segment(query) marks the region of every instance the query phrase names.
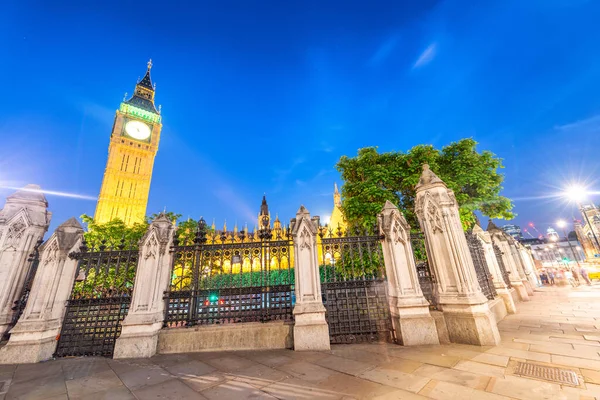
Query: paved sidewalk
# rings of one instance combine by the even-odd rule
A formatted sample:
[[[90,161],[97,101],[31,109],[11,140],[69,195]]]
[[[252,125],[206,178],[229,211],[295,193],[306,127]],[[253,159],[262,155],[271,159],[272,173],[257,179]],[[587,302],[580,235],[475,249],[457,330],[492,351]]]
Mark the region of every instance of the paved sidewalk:
[[[539,289],[531,302],[518,304],[519,314],[509,316],[499,324],[503,343],[497,347],[482,347],[462,345],[426,346],[410,348],[387,344],[370,344],[334,346],[330,352],[294,352],[290,350],[204,353],[158,356],[148,359],[121,361],[99,358],[62,359],[33,365],[0,366],[0,399],[247,399],[426,399],[545,399],[600,399],[600,284],[592,287]],[[525,360],[572,370],[580,377],[581,385],[576,387],[516,376],[513,372],[517,363]]]

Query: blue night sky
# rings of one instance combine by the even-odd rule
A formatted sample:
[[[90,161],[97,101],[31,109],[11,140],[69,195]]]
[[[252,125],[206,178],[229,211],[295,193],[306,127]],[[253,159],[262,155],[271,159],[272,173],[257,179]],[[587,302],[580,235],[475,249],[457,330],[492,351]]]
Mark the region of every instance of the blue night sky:
[[[378,145],[381,151],[404,150],[422,142],[439,146],[469,136],[504,159],[506,177],[503,194],[514,199],[518,225],[534,221],[542,232],[559,217],[570,218],[575,210],[558,199],[546,199],[574,178],[588,181],[600,191],[598,152],[600,141],[600,51],[599,2],[576,0],[420,1],[209,1],[187,2],[147,1],[59,2],[9,1],[0,12],[0,185],[7,187],[36,183],[44,189],[97,197],[100,188],[114,115],[125,92],[132,93],[137,78],[144,75],[147,59],[153,59],[152,79],[157,85],[156,102],[162,105],[163,129],[151,187],[148,214],[166,209],[210,221],[253,225],[264,191],[272,212],[284,220],[293,217],[300,204],[323,217],[331,213],[333,182],[342,183],[334,166],[341,155],[355,155],[358,148]],[[54,227],[70,217],[94,213],[95,201],[48,195]],[[13,189],[0,189],[1,202]]]

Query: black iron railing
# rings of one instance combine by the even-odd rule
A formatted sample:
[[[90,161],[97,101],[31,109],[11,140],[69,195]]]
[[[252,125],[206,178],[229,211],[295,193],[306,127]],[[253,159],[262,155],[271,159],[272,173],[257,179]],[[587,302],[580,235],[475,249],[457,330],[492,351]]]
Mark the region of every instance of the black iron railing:
[[[212,231],[208,229],[204,220],[200,220],[193,239],[182,243],[176,238],[172,247],[173,261],[170,289],[165,293],[166,310],[164,326],[171,328],[200,325],[223,324],[247,322],[264,322],[276,320],[293,321],[294,289],[294,278],[292,244],[289,229],[272,229],[265,224],[260,230],[250,233],[244,230],[238,232]]]
[[[437,286],[435,276],[429,263],[427,257],[426,247],[424,235],[421,233],[411,233],[410,237],[412,249],[420,285],[422,291],[425,298],[430,303],[430,309],[434,310],[438,308],[437,297]]]
[[[378,234],[376,229],[369,231],[344,231],[339,228],[335,231],[321,226],[319,233],[321,243],[320,260],[320,274],[323,302],[326,309],[326,318],[328,322],[331,343],[349,343],[373,341],[395,341],[395,334],[392,326],[387,295],[387,284],[385,276],[385,268],[381,246],[382,237]]]
[[[512,287],[509,274],[511,273],[507,271],[507,270],[503,260],[503,254],[499,247],[495,244],[493,246],[497,261],[502,274],[502,277],[504,281],[508,288],[512,288]]]
[[[476,272],[479,285],[483,293],[489,300],[493,300],[497,295],[496,290],[494,286],[492,274],[490,273],[485,256],[484,249],[477,235],[467,231],[466,236],[467,242]]]
[[[127,314],[130,306],[138,260],[139,252],[131,243],[128,247],[123,241],[115,248],[107,248],[103,243],[96,249],[88,249],[84,242],[79,252],[70,254],[71,258],[79,260],[71,295],[68,302],[56,352],[56,357],[89,355],[112,356],[115,343],[121,332],[121,323]]]

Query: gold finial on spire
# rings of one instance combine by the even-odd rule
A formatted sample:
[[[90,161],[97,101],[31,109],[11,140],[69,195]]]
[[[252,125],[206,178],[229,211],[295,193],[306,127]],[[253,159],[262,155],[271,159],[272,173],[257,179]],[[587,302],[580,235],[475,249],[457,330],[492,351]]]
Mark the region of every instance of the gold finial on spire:
[[[212,226],[211,224],[211,228],[214,232],[216,229],[215,220],[213,217]]]
[[[149,71],[151,69],[153,64],[152,65],[152,61],[150,58],[147,64],[147,67]]]
[[[238,232],[238,228],[237,221],[235,221],[234,228],[233,232],[236,233]]]

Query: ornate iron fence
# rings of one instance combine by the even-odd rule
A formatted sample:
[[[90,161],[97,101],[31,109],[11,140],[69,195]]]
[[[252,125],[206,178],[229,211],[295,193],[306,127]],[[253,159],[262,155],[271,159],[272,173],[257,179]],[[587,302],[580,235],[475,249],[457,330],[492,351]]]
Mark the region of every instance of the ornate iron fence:
[[[502,256],[503,254],[499,247],[495,244],[493,246],[497,261],[502,274],[503,279],[508,288],[512,288],[512,286],[510,280],[509,273],[506,269],[506,267],[503,261],[503,257]]]
[[[319,235],[321,243],[320,260],[320,274],[323,302],[326,309],[326,318],[328,323],[331,343],[349,343],[379,341],[395,342],[395,335],[391,320],[387,295],[387,284],[385,276],[385,268],[381,246],[382,237],[374,231],[366,232],[333,231],[320,226]]]
[[[127,247],[123,240],[120,245],[114,248],[107,249],[104,243],[100,245],[98,249],[88,249],[84,241],[79,252],[68,255],[73,259],[78,260],[75,281],[70,298],[67,302],[66,312],[58,342],[56,353],[56,357],[89,355],[104,356],[112,356],[115,343],[121,332],[121,323],[127,314],[129,309],[138,260],[138,249],[131,244]]]
[[[467,242],[474,265],[479,285],[483,293],[489,300],[493,300],[497,295],[493,282],[492,274],[490,273],[485,256],[484,249],[477,235],[467,231],[466,236]]]
[[[294,289],[294,276],[291,234],[289,229],[271,229],[266,221],[258,231],[249,233],[245,229],[239,232],[211,231],[207,228],[205,221],[201,218],[192,239],[181,241],[176,238],[172,247],[173,263],[170,289],[165,293],[166,311],[164,326],[171,328],[202,325],[281,320],[293,321]]]
[[[411,233],[410,237],[411,239],[411,245],[421,289],[425,298],[430,303],[430,309],[434,310],[438,308],[437,299],[437,287],[434,274],[430,267],[427,257],[424,235],[421,233]]]
[[[36,244],[33,251],[29,256],[28,261],[30,264],[18,299],[14,303],[14,305],[11,309],[14,313],[8,328],[3,337],[2,340],[8,340],[10,337],[10,329],[15,326],[22,314],[26,306],[39,263],[39,248],[43,242],[41,238]]]

